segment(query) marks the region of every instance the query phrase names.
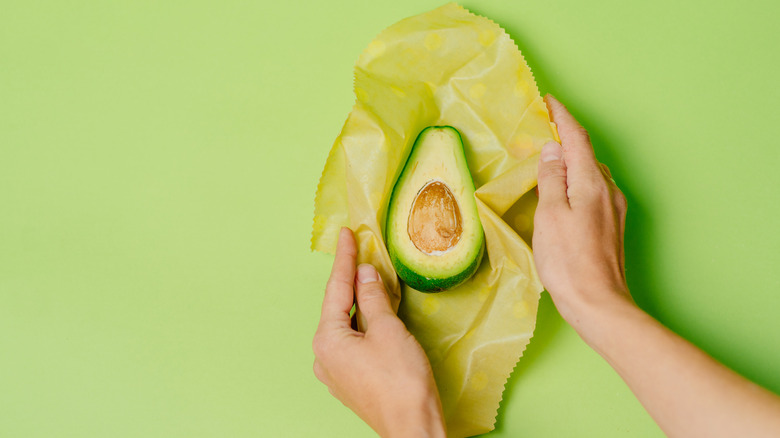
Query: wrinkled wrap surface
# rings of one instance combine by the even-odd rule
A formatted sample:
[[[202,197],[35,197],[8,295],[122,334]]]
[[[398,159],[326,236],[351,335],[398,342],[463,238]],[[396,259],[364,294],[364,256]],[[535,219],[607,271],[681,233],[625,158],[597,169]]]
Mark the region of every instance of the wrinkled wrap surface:
[[[401,21],[381,32],[362,53],[354,69],[356,103],[328,157],[316,195],[312,249],[334,253],[340,226],[353,228],[358,242],[358,262],[377,266],[400,317],[422,345],[430,360],[440,393],[450,437],[470,436],[492,430],[506,381],[533,334],[541,285],[537,277],[529,244],[536,200],[532,190],[537,182],[538,153],[544,143],[558,137],[530,70],[513,41],[498,25],[453,3]],[[437,294],[424,294],[399,283],[383,240],[387,205],[395,182],[419,132],[430,125],[451,125],[461,132],[468,164],[477,189],[475,197],[486,240],[486,256],[474,277],[457,288]]]

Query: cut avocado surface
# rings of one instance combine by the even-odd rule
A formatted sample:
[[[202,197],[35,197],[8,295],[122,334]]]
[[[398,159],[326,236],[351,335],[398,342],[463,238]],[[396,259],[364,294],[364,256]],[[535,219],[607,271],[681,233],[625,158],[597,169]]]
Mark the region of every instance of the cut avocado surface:
[[[477,270],[484,252],[484,236],[474,196],[475,188],[466,161],[460,132],[450,126],[432,126],[425,129],[418,135],[405,165],[396,183],[390,199],[385,232],[387,245],[391,260],[400,278],[412,288],[425,292],[435,292],[453,288],[467,280]]]

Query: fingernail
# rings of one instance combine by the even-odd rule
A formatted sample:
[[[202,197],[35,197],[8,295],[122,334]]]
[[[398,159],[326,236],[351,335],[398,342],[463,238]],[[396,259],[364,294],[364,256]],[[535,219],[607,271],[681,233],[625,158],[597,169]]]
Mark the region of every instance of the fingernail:
[[[562,148],[557,142],[551,141],[544,145],[541,151],[540,158],[542,162],[547,162],[555,160],[560,160],[562,156]]]
[[[373,265],[369,264],[360,264],[357,269],[357,278],[359,283],[375,282],[379,280],[378,274],[376,270]]]

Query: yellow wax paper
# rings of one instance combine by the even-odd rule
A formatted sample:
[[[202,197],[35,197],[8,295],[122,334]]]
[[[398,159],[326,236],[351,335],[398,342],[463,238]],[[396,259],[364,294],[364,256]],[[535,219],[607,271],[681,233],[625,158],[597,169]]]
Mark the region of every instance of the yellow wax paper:
[[[398,314],[428,354],[441,397],[449,435],[458,438],[492,431],[505,383],[533,334],[541,285],[536,273],[529,244],[536,200],[532,190],[536,186],[538,154],[543,144],[558,137],[529,68],[512,39],[497,24],[452,3],[429,12],[400,21],[381,32],[362,53],[354,69],[355,104],[329,154],[316,194],[312,249],[334,253],[340,226],[353,228],[358,244],[358,261],[370,263],[378,267]],[[383,238],[387,208],[392,189],[419,132],[430,125],[451,125],[462,133],[467,161],[477,190],[475,196],[486,239],[486,256],[475,276],[456,289],[428,295],[401,284],[393,268]]]

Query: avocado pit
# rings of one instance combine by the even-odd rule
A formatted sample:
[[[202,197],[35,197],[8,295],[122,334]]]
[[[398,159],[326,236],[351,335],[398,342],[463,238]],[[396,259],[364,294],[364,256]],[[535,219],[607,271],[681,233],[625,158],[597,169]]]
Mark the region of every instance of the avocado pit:
[[[428,182],[422,187],[413,201],[409,215],[407,230],[410,239],[417,249],[429,255],[440,255],[454,247],[461,238],[462,230],[462,217],[457,201],[447,185],[440,181],[434,180]]]

